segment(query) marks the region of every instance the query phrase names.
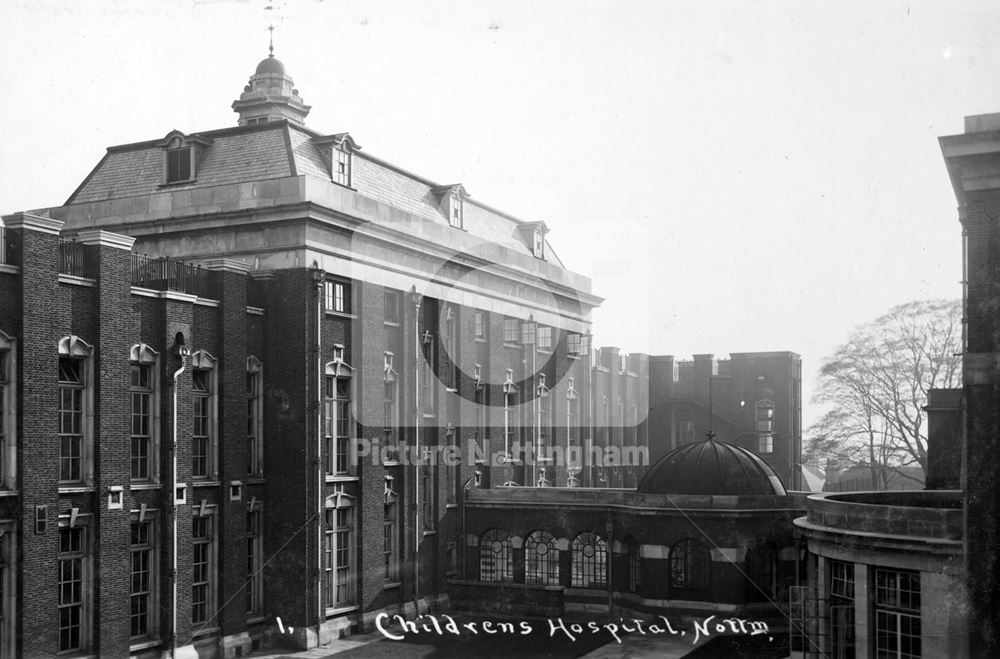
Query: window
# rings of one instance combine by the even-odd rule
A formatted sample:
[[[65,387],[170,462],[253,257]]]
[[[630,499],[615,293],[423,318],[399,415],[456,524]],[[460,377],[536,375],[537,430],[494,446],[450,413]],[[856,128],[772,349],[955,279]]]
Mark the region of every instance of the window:
[[[504,428],[505,454],[508,459],[512,459],[512,450],[519,445],[519,424],[517,418],[518,392],[518,388],[513,382],[513,371],[508,368],[506,381],[503,386],[504,396]]]
[[[567,351],[569,355],[577,355],[581,354],[581,335],[577,333],[569,333],[566,335],[567,339]]]
[[[484,312],[476,310],[473,315],[473,335],[476,340],[485,340],[485,319]]]
[[[521,323],[521,343],[525,345],[534,345],[536,342],[536,329],[537,325],[529,320],[529,321]]]
[[[342,352],[340,358],[328,363],[325,370],[325,435],[326,470],[328,474],[347,474],[353,472],[353,460],[352,441],[355,434],[353,420],[351,412],[352,402],[351,398],[353,369],[342,361]]]
[[[922,656],[920,606],[920,576],[918,572],[895,570],[884,568],[875,568],[875,632],[876,656],[897,659],[916,659]]]
[[[483,534],[479,542],[480,558],[480,581],[487,582],[513,582],[513,557],[512,546],[509,534],[501,529],[490,529]]]
[[[540,229],[536,229],[533,234],[532,254],[537,258],[544,258],[544,232]]]
[[[248,356],[246,362],[246,430],[248,453],[247,474],[261,475],[263,471],[263,400],[262,363],[253,356]]]
[[[592,532],[583,532],[574,538],[571,549],[572,578],[571,583],[572,587],[597,588],[606,586],[607,550],[606,542],[599,536]]]
[[[399,578],[399,559],[400,555],[398,517],[398,496],[393,487],[393,480],[392,476],[385,476],[383,539],[384,577],[387,582],[396,583]]]
[[[624,542],[627,554],[627,566],[628,590],[633,593],[637,592],[641,584],[641,555],[640,546],[634,537],[628,536]]]
[[[828,559],[830,584],[830,597],[831,659],[852,659],[856,656],[855,639],[854,564],[836,560]]]
[[[16,650],[16,617],[14,613],[16,605],[16,584],[18,575],[14,537],[15,529],[13,524],[0,525],[0,656],[7,657],[14,657]]]
[[[552,335],[553,337],[553,331],[552,327],[544,326],[539,325],[537,329],[537,347],[541,350],[551,350],[553,342]]]
[[[520,320],[513,318],[505,318],[503,321],[503,342],[506,344],[515,344],[519,341],[520,335]]]
[[[421,525],[424,531],[434,531],[436,522],[435,495],[434,487],[435,483],[434,463],[428,459],[430,454],[430,447],[422,447],[425,463],[420,471],[421,486],[421,492],[419,493]]]
[[[0,489],[11,489],[15,487],[16,469],[16,442],[14,442],[16,424],[15,420],[16,400],[14,389],[14,361],[16,353],[13,340],[8,338],[4,333],[0,331]],[[0,654],[3,649],[3,639],[0,637]]]
[[[215,379],[214,364],[216,359],[202,349],[192,356],[192,405],[193,425],[192,448],[192,477],[198,479],[207,479],[214,476],[216,468],[215,449],[216,442]]]
[[[352,154],[347,148],[334,148],[335,163],[334,166],[334,181],[342,185],[347,186],[351,186],[352,162]]]
[[[692,420],[687,418],[678,418],[675,423],[675,429],[677,440],[676,446],[681,446],[695,442],[694,441],[694,424]]]
[[[138,344],[130,350],[131,448],[131,479],[137,481],[154,480],[157,465],[154,436],[157,426],[154,420],[154,415],[157,408],[155,397],[155,367],[157,354],[145,344]]]
[[[423,359],[421,363],[420,384],[420,402],[423,415],[434,415],[436,410],[435,395],[436,389],[435,382],[437,378],[435,372],[437,352],[434,337],[428,331],[422,335],[423,347]]]
[[[475,412],[476,416],[475,425],[475,440],[480,443],[479,448],[485,450],[485,445],[481,443],[488,439],[487,434],[487,413],[489,408],[489,404],[487,398],[488,390],[483,384],[477,384],[474,394]]]
[[[351,291],[350,284],[344,281],[327,279],[324,285],[325,310],[341,313],[351,313]]]
[[[153,609],[154,580],[153,575],[154,566],[152,521],[132,521],[130,531],[130,638],[135,640],[153,636],[156,620]]]
[[[258,615],[262,614],[263,582],[262,560],[263,556],[263,536],[261,524],[262,514],[260,510],[252,508],[246,512],[246,585],[245,589],[247,614]],[[260,504],[251,504],[255,507]]]
[[[323,594],[325,607],[329,610],[354,604],[354,562],[353,547],[354,517],[353,498],[339,492],[328,497],[325,518],[323,553]]]
[[[85,594],[88,590],[85,581],[88,577],[89,568],[85,540],[85,528],[78,526],[66,526],[59,529],[58,577],[59,581],[58,612],[58,652],[86,651],[89,645],[88,630],[89,602]]]
[[[773,452],[774,427],[774,405],[773,401],[767,400],[757,402],[755,407],[756,415],[756,426],[758,438],[758,452],[762,454],[769,454]]]
[[[398,411],[398,373],[393,369],[394,355],[390,352],[385,352],[384,358],[383,435],[383,441],[384,455],[388,461],[398,461],[398,430],[399,426]]]
[[[168,183],[188,181],[192,178],[192,151],[191,147],[169,148],[166,153],[167,164],[166,162],[167,173],[166,182]]]
[[[575,487],[580,484],[576,476],[582,468],[582,457],[579,452],[579,435],[580,431],[579,414],[579,396],[575,389],[575,383],[574,378],[569,378],[567,392],[567,487]]]
[[[675,588],[705,588],[709,586],[710,557],[706,548],[698,541],[691,539],[684,539],[675,544],[671,550],[669,558],[670,572],[670,585]]]
[[[444,334],[444,345],[447,361],[444,366],[445,371],[443,379],[447,388],[453,389],[457,389],[459,384],[457,370],[455,366],[459,361],[457,324],[453,307],[449,306],[446,311],[445,315]]]
[[[398,292],[386,290],[384,293],[384,322],[398,324],[400,321],[400,310],[399,297]]]
[[[545,384],[544,374],[538,374],[539,383],[537,387],[536,414],[537,450],[536,461],[544,463],[550,460],[549,444],[551,436],[550,422],[551,424],[550,412],[551,398]],[[545,480],[545,470],[543,466],[536,485],[541,486],[552,485]]]
[[[457,190],[453,190],[450,194],[449,205],[449,225],[456,228],[463,228],[464,224],[463,202],[461,194]]]
[[[92,431],[90,415],[85,413],[90,409],[92,389],[91,358],[92,348],[74,335],[62,339],[59,344],[58,385],[59,391],[59,481],[63,483],[76,483],[91,482]]]
[[[559,550],[554,537],[546,531],[538,530],[531,533],[525,541],[525,583],[529,584],[552,585],[559,585]]]
[[[191,606],[192,624],[207,625],[214,616],[214,602],[216,559],[215,554],[213,520],[211,515],[192,516],[192,560],[191,564],[192,576],[192,587]]]

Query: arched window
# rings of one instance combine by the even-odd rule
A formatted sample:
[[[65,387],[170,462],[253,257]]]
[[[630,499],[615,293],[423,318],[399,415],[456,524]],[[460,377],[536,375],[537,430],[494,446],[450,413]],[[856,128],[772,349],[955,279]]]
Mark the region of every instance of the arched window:
[[[606,541],[593,532],[583,532],[574,538],[571,549],[571,556],[572,572],[571,585],[575,587],[592,588],[598,588],[606,586],[607,552]]]
[[[490,529],[483,534],[479,542],[480,558],[480,580],[486,582],[510,582],[513,578],[512,555],[512,547],[510,537],[506,531],[499,529]]]
[[[130,351],[130,373],[131,433],[130,440],[131,448],[130,463],[131,479],[137,481],[155,480],[158,462],[157,437],[158,424],[156,420],[158,408],[156,366],[158,353],[144,343],[133,345]]]
[[[92,425],[93,393],[93,348],[73,334],[60,340],[58,346],[58,374],[59,406],[57,411],[59,438],[59,482],[64,483],[91,483],[93,475],[93,429]]]
[[[352,604],[355,600],[355,564],[353,536],[355,527],[354,514],[354,498],[340,490],[326,498],[325,509],[323,548],[323,602],[328,610]]]
[[[246,396],[247,412],[246,416],[248,453],[247,473],[253,475],[260,475],[263,471],[263,371],[262,363],[255,357],[251,355],[246,358]]]
[[[627,566],[628,588],[629,592],[637,592],[641,582],[641,565],[640,546],[633,536],[627,536],[624,541],[627,554]]]
[[[705,588],[709,586],[710,566],[710,554],[703,544],[696,540],[690,539],[684,539],[674,545],[670,553],[670,582],[672,587],[679,588]]]
[[[324,452],[326,456],[326,474],[352,474],[354,465],[351,439],[355,436],[352,414],[352,381],[353,369],[344,362],[343,346],[334,345],[334,360],[326,364],[324,375]]]
[[[525,544],[525,583],[530,584],[553,585],[559,585],[559,550],[554,537],[546,531],[536,530],[527,537]]]
[[[774,550],[768,543],[760,543],[747,553],[745,568],[748,580],[746,596],[748,600],[767,600],[773,598],[777,589],[777,558]]]
[[[212,479],[218,474],[217,458],[217,386],[216,359],[205,350],[199,350],[192,355],[192,388],[193,420],[192,453],[192,477],[198,479]]]

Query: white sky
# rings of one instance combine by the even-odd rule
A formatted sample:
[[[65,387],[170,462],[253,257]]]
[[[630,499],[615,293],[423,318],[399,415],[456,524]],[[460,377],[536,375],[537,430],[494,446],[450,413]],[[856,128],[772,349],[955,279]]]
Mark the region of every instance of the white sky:
[[[1000,111],[1000,50],[996,39],[1000,2],[947,2],[459,1],[275,0],[269,12],[266,0],[3,1],[4,55],[0,62],[0,214],[62,204],[110,145],[163,137],[172,128],[190,132],[236,125],[230,106],[267,50],[267,24],[276,22],[275,49],[312,111],[306,124],[324,133],[349,131],[367,151],[442,183],[462,182],[474,197],[528,220],[545,219],[554,249],[571,269],[592,277],[594,292],[608,299],[595,314],[595,343],[657,355],[792,349],[803,356],[807,426],[817,413],[808,403],[818,363],[855,326],[908,299],[960,296],[960,227],[936,137],[962,132],[964,115]]]

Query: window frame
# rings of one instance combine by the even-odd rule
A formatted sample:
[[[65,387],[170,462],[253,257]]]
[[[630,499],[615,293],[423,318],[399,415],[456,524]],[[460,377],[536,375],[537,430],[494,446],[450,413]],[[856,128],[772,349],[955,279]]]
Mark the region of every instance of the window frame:
[[[692,538],[682,538],[671,547],[668,558],[669,584],[671,589],[702,590],[710,588],[711,584],[711,558],[709,550],[699,540]]]
[[[335,359],[327,363],[324,370],[324,430],[325,473],[328,477],[349,476],[356,473],[356,459],[357,427],[353,411],[355,394],[354,369],[343,361],[342,347],[335,348]],[[342,428],[347,434],[341,434]]]
[[[357,530],[357,508],[354,497],[339,491],[326,498],[325,502],[323,530],[323,579],[321,591],[326,615],[332,615],[338,610],[357,605],[357,578],[358,570],[355,538]]]
[[[401,544],[399,521],[400,500],[394,489],[394,477],[386,475],[384,479],[383,553],[383,573],[384,581],[389,584],[399,583],[400,556]]]
[[[159,474],[160,427],[159,418],[159,354],[145,343],[140,343],[131,347],[129,357],[131,374],[129,391],[131,414],[130,441],[130,482],[159,482]],[[146,404],[146,417],[147,431],[145,435],[136,432],[136,396],[145,396]],[[136,452],[136,439],[146,442],[146,464],[145,475],[136,475],[137,458],[142,459]],[[148,384],[144,386],[135,383],[134,370],[137,366],[140,369],[148,369]]]
[[[770,455],[774,453],[774,440],[775,436],[774,427],[774,420],[775,406],[773,401],[769,399],[763,399],[756,402],[754,408],[755,428],[758,440],[758,453],[765,455]]]
[[[332,164],[332,179],[334,183],[350,188],[352,184],[353,164],[353,152],[343,143],[338,146],[334,146],[331,160]]]
[[[16,341],[0,330],[0,490],[17,490],[17,448],[16,444],[17,412],[17,362]],[[0,643],[0,650],[4,649]]]
[[[900,659],[908,659],[921,656],[923,625],[921,615],[921,604],[922,590],[921,575],[919,571],[873,566],[871,595],[873,632],[871,639],[874,654],[881,656],[894,656]],[[882,584],[882,576],[894,578],[891,601],[886,601],[882,598],[891,590]],[[904,638],[911,639],[910,652],[905,652],[902,647]],[[882,645],[883,639],[887,641],[891,638],[895,639],[895,649]],[[911,588],[903,588],[902,583],[903,578],[907,579]],[[890,621],[894,623],[893,628],[881,633]],[[879,652],[893,652],[893,655],[880,655]],[[909,607],[904,604],[903,599],[909,599]],[[904,626],[908,626],[910,634],[903,630]],[[911,587],[915,583],[916,589]]]
[[[521,339],[521,323],[520,319],[509,317],[504,317],[502,327],[502,341],[505,346],[518,346]]]
[[[58,406],[59,420],[59,469],[58,480],[60,487],[79,485],[89,486],[93,484],[94,454],[94,435],[93,420],[94,398],[94,361],[93,348],[77,336],[71,335],[59,340],[58,351],[60,364],[59,383],[59,402]],[[80,392],[79,433],[63,433],[63,412],[72,413],[76,410],[64,410],[64,391],[75,390]],[[64,478],[63,461],[67,459],[74,459],[74,456],[63,456],[64,450],[63,438],[67,436],[79,436],[79,473],[77,478]],[[62,381],[61,365],[63,359],[75,361],[78,366],[79,382]]]
[[[324,281],[324,310],[328,313],[347,315],[353,315],[353,293],[351,283],[349,280],[333,277],[327,277]]]
[[[556,538],[549,532],[540,529],[532,532],[525,538],[524,546],[525,560],[525,584],[560,586],[560,552]],[[540,550],[544,547],[545,551]]]
[[[159,560],[156,543],[157,533],[155,522],[153,518],[140,519],[135,515],[130,521],[130,540],[129,544],[130,566],[129,594],[130,600],[130,643],[136,643],[156,638],[158,633],[158,569]],[[145,599],[146,630],[138,634],[133,634],[133,624],[136,614],[134,608],[135,597],[141,597]],[[146,586],[136,591],[136,566],[135,559],[137,555],[145,555]],[[136,542],[137,536],[134,529],[137,525],[146,527],[145,541]]]
[[[393,352],[385,351],[384,356],[383,389],[383,452],[387,462],[396,463],[399,458],[398,454],[400,425],[399,418],[399,389],[398,374],[394,368],[394,356]]]
[[[252,500],[247,504],[245,539],[247,553],[246,558],[246,613],[248,617],[256,617],[263,614],[263,553],[264,539],[262,526],[263,522],[263,512],[261,502]]]
[[[581,588],[607,588],[608,549],[607,542],[598,533],[591,531],[586,531],[578,534],[573,540],[571,546],[571,586]]]
[[[449,193],[448,208],[448,218],[449,226],[459,229],[464,229],[464,200],[460,190],[454,189]]]
[[[510,535],[506,530],[498,528],[492,528],[485,531],[479,538],[479,581],[491,583],[513,583],[513,543]],[[489,552],[485,551],[488,546]]]
[[[247,444],[249,451],[247,467],[247,474],[256,477],[264,477],[264,456],[263,389],[263,364],[253,355],[246,357],[246,375],[247,379],[246,394],[247,417],[246,421],[247,435]]]
[[[207,350],[202,349],[195,352],[191,357],[192,383],[192,417],[194,421],[192,428],[191,461],[191,476],[193,480],[212,481],[218,480],[218,377],[217,360]],[[204,473],[196,473],[195,465],[197,440],[204,440],[204,458],[205,462]],[[199,399],[203,399],[204,425],[205,434],[197,434],[199,415],[197,409]],[[195,390],[195,373],[203,373],[207,390]]]
[[[215,506],[207,505],[192,511],[191,525],[191,625],[196,628],[192,632],[196,634],[203,629],[217,626],[211,624],[217,614],[217,602],[219,581],[218,576],[218,533]],[[204,617],[196,620],[196,589],[200,586],[205,588]],[[196,547],[205,547],[205,557],[204,564],[205,578],[201,580],[196,579],[196,567],[203,562],[197,560]],[[206,536],[196,536],[197,523],[204,520],[207,529]]]
[[[60,515],[58,527],[58,545],[57,564],[58,570],[57,607],[59,611],[58,636],[57,646],[59,654],[86,653],[91,649],[93,638],[93,627],[92,622],[94,613],[93,592],[93,553],[91,549],[92,537],[91,526],[76,514],[77,509],[73,509],[69,515]],[[79,594],[75,601],[62,601],[67,582],[64,578],[64,561],[76,561],[79,574],[73,581],[79,584]],[[75,646],[63,646],[63,633],[64,625],[61,611],[77,608],[77,620],[73,627],[77,627],[77,641]],[[79,547],[75,548],[71,541],[68,550],[64,550],[63,538],[65,533],[70,533],[79,531]]]
[[[17,583],[19,572],[19,567],[17,552],[17,523],[11,522],[0,524],[0,656],[15,656],[17,637]]]

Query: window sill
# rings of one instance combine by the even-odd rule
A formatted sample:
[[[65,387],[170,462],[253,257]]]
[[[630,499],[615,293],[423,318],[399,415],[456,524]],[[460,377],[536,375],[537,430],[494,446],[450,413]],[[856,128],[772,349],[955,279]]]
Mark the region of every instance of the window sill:
[[[130,644],[129,649],[130,653],[134,653],[140,651],[160,646],[163,642],[158,639],[149,639],[151,640],[139,641]]]
[[[543,354],[549,354],[553,353],[551,348],[546,348],[538,347],[536,352]]]
[[[504,342],[503,343],[503,347],[513,349],[518,349],[522,347],[522,346],[516,343]]]
[[[446,503],[445,508],[448,509],[455,509],[459,507],[457,503]]]
[[[436,412],[431,412],[425,411],[422,413],[422,417],[426,419],[430,418],[431,419],[436,418]]]
[[[401,463],[397,458],[392,460],[387,460],[381,463],[385,467],[396,467],[401,465]]]
[[[434,536],[438,535],[436,530],[425,530],[423,531],[422,532],[422,537]]]
[[[67,485],[61,485],[57,488],[60,495],[65,494],[90,493],[96,492],[97,488],[93,486]]]
[[[245,481],[244,481],[246,485],[260,485],[266,483],[265,477],[261,476],[248,476]]]
[[[333,608],[327,608],[325,611],[325,616],[329,618],[343,615],[361,609],[357,604]]]
[[[486,341],[485,337],[474,337],[474,341],[478,343],[486,343]]]
[[[136,483],[130,483],[129,488],[131,491],[148,490],[156,490],[161,488],[163,484],[151,482],[138,482]]]
[[[344,482],[356,482],[360,480],[358,476],[347,474],[335,474],[337,475],[326,474],[325,478],[325,482],[329,483]]]
[[[268,622],[268,619],[266,616],[254,615],[249,615],[246,619],[246,623],[248,626],[253,625],[257,625]]]
[[[580,353],[575,353],[569,352],[571,353],[567,353],[566,358],[574,360],[578,360],[582,357]]]
[[[4,490],[0,490],[0,497],[16,497],[20,495],[20,491],[18,490],[2,489]]]
[[[325,315],[328,316],[338,317],[352,320],[357,319],[357,315],[345,312],[338,311],[330,309],[325,309]]]
[[[399,328],[401,324],[397,321],[393,321],[385,320],[383,324],[388,327]]]
[[[263,316],[265,312],[264,308],[260,307],[250,306],[248,305],[245,312],[249,315]]]
[[[167,188],[197,183],[198,179],[196,177],[191,179],[181,180],[175,181],[171,181],[163,183],[158,186],[160,188]]]
[[[16,275],[20,273],[20,267],[2,263],[0,263],[0,273],[7,274]]]
[[[85,287],[96,287],[97,280],[93,278],[76,276],[74,275],[59,273],[57,278],[59,283],[75,285]]]
[[[191,485],[193,487],[217,487],[221,485],[221,482],[216,480],[192,480]]]
[[[383,585],[383,590],[397,589],[401,587],[401,582],[397,582],[388,582]]]

